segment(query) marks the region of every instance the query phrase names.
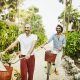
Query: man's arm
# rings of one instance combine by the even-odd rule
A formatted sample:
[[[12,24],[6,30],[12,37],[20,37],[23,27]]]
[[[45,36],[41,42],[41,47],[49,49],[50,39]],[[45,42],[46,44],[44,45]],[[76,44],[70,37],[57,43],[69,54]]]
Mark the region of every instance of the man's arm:
[[[45,42],[45,43],[41,45],[41,48],[45,47],[44,46],[52,41],[54,37],[54,34],[53,34],[50,39]]]
[[[9,47],[4,50],[4,53],[11,49],[15,47],[19,41],[16,39]]]

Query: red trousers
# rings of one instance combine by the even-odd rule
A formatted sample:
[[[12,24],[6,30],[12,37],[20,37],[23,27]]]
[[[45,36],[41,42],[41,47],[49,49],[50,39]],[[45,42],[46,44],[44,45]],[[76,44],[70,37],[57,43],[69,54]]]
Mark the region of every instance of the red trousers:
[[[26,58],[21,59],[20,62],[21,74],[21,80],[33,80],[34,69],[35,65],[35,59],[34,55],[30,55],[32,56],[28,59],[24,59]],[[22,58],[24,55],[21,55]]]

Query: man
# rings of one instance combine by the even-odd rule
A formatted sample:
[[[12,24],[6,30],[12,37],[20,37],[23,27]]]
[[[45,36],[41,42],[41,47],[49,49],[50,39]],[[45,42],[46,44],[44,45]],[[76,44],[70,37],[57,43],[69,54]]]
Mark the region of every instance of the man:
[[[52,41],[53,41],[53,52],[57,52],[57,54],[55,62],[55,68],[56,66],[55,70],[55,72],[57,75],[60,67],[61,61],[61,60],[63,53],[63,48],[64,48],[66,44],[66,40],[64,35],[62,34],[63,30],[63,27],[61,25],[57,25],[56,29],[57,33],[52,36],[47,42],[43,44],[43,46],[47,44]]]
[[[21,49],[20,54],[20,58],[21,58],[23,59],[20,59],[20,63],[21,75],[21,80],[33,80],[33,76],[35,64],[35,58],[33,52],[35,45],[35,44],[37,40],[37,36],[33,34],[31,34],[31,29],[32,29],[30,25],[28,24],[27,23],[24,27],[24,33],[20,34],[16,40],[6,49],[5,50],[3,53],[4,53],[16,46],[18,42],[19,43],[20,41],[20,47]]]

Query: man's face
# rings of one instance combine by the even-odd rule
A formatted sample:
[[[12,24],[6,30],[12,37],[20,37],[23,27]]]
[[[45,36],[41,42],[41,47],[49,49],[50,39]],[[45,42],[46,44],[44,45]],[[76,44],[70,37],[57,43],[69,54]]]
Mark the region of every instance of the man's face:
[[[56,29],[57,33],[61,33],[61,27],[57,26]]]
[[[31,30],[31,27],[28,23],[24,28],[24,30],[26,34],[30,34]]]

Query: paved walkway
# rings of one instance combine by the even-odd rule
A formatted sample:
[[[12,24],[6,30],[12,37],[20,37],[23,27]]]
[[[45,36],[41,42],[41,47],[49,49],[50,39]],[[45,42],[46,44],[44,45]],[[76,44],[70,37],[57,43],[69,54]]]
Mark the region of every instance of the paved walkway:
[[[48,70],[44,67],[47,65],[46,61],[44,61],[45,54],[45,50],[43,49],[38,49],[35,53],[35,59],[36,61],[35,66],[34,79],[35,80],[46,80],[48,79],[46,79],[47,77],[46,72],[47,74],[46,70]],[[60,74],[58,75],[57,76],[54,72],[54,67],[52,65],[50,79],[49,80],[68,80],[70,79],[66,78],[65,72],[63,68],[64,67],[60,67],[60,71],[59,69]],[[19,62],[13,65],[12,66],[19,71],[20,71],[19,65],[20,63]]]
[[[45,54],[45,50],[43,49],[40,50],[36,52],[38,53],[35,54],[36,60],[35,70],[34,75],[34,80],[47,80],[47,73],[46,75],[47,71],[47,68],[44,67],[48,64],[46,63],[48,62],[44,61]],[[69,80],[64,78],[66,78],[64,69],[61,67],[60,68],[60,72],[59,70],[60,74],[61,75],[56,75],[54,72],[54,67],[53,65],[50,71],[50,75],[49,80]]]

